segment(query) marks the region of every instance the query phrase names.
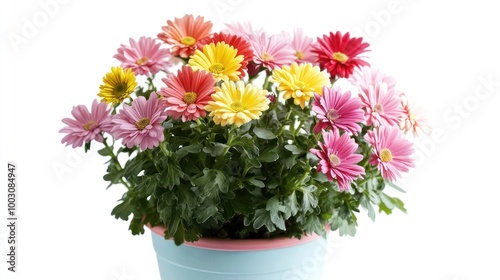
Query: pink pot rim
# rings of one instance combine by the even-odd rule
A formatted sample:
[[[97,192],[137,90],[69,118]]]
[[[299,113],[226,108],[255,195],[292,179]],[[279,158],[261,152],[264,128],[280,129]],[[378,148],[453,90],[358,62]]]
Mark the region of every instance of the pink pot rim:
[[[254,251],[274,249],[289,247],[294,246],[313,241],[322,237],[314,233],[313,234],[304,236],[300,239],[296,238],[281,238],[259,239],[230,239],[210,238],[204,237],[195,242],[186,242],[182,245],[193,247],[223,251]],[[162,237],[164,236],[165,227],[159,226],[152,227],[147,225],[154,233]]]

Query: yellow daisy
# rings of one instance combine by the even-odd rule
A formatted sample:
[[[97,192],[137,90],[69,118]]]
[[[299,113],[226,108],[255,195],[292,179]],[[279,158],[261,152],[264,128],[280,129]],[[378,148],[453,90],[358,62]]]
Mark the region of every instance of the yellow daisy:
[[[136,78],[131,68],[129,68],[126,70],[120,67],[112,67],[110,72],[107,73],[103,78],[104,84],[100,85],[100,91],[98,95],[100,97],[102,97],[101,102],[117,104],[121,103],[125,99],[134,91],[137,85]]]
[[[241,63],[244,59],[244,55],[237,55],[237,49],[223,42],[218,42],[217,44],[211,43],[203,46],[203,51],[196,50],[194,55],[190,59],[188,63],[194,70],[199,70],[197,69],[205,70],[212,73],[217,82],[221,80],[227,80],[238,81],[239,79]]]
[[[299,65],[294,61],[290,66],[286,65],[280,68],[276,68],[272,73],[272,77],[271,81],[278,83],[278,91],[282,91],[284,93],[283,98],[285,99],[294,98],[294,105],[300,105],[302,109],[303,109],[308,101],[313,97],[315,92],[321,95],[323,86],[329,86],[329,78],[327,72],[322,72],[318,66],[314,66],[310,63],[304,63]]]
[[[268,109],[270,101],[266,96],[268,92],[267,91],[250,84],[247,85],[242,81],[235,82],[231,81],[224,81],[220,87],[216,87],[215,93],[211,95],[213,100],[208,102],[208,105],[205,106],[205,110],[210,111],[210,116],[212,116],[215,123],[224,126],[228,124],[230,125],[234,123],[238,127],[254,119],[257,119],[261,116],[262,112]]]

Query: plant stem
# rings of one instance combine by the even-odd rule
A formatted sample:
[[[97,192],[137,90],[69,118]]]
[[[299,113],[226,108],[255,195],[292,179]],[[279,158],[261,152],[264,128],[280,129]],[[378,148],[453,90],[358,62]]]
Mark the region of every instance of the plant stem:
[[[105,138],[103,142],[103,143],[111,158],[112,163],[113,163],[118,170],[122,171],[123,169],[118,159],[117,155],[115,155],[114,151],[112,147],[113,146],[109,146]],[[122,177],[120,179],[120,183],[124,185],[129,191],[133,189],[132,188]]]

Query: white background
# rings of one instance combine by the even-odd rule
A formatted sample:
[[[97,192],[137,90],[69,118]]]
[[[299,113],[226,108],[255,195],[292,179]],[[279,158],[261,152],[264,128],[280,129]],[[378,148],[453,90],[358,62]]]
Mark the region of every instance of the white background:
[[[80,103],[90,106],[105,73],[119,62],[112,58],[120,44],[128,43],[128,37],[155,36],[167,20],[189,13],[200,15],[213,22],[215,32],[223,27],[224,22],[249,21],[271,33],[301,27],[313,37],[337,30],[363,35],[371,45],[370,60],[373,66],[397,77],[399,88],[424,105],[436,135],[420,139],[418,168],[398,183],[408,191],[400,196],[406,203],[408,214],[378,215],[374,224],[361,212],[357,237],[339,237],[333,233],[333,252],[329,255],[327,279],[353,280],[370,279],[401,280],[500,280],[499,201],[498,161],[500,157],[497,126],[500,89],[498,13],[493,1],[468,1],[440,3],[428,0],[326,1],[248,1],[234,0],[182,1],[77,1],[21,0],[0,3],[0,61],[1,65],[0,80],[0,183],[6,187],[7,161],[14,161],[18,167],[18,273],[7,272],[6,255],[6,189],[1,187],[0,279],[37,279],[158,280],[157,264],[149,235],[133,236],[127,231],[128,223],[113,218],[109,213],[124,190],[117,186],[107,190],[102,175],[105,170],[104,159],[95,153],[79,154],[61,144],[61,119],[70,115],[71,107]],[[43,3],[57,3],[44,10]]]

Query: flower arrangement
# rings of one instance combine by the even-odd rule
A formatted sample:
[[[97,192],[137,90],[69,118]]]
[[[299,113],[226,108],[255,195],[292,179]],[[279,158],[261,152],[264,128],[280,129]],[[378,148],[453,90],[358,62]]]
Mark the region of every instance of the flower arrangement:
[[[132,234],[143,234],[145,225],[165,225],[165,238],[173,238],[177,244],[195,241],[201,237],[242,238],[299,237],[313,233],[324,235],[327,230],[339,230],[340,234],[355,235],[357,223],[356,214],[363,208],[374,221],[376,210],[389,214],[395,209],[406,212],[403,201],[386,193],[386,185],[402,191],[394,182],[414,166],[412,155],[414,151],[409,132],[414,136],[427,131],[424,121],[409,104],[405,94],[397,90],[394,78],[371,66],[363,55],[369,51],[369,44],[347,33],[332,32],[314,40],[297,28],[292,37],[289,33],[273,34],[254,30],[250,24],[234,23],[219,32],[212,32],[213,24],[201,16],[187,15],[168,21],[157,36],[130,39],[129,45],[121,45],[114,57],[121,63],[105,74],[98,96],[89,109],[83,105],[75,106],[71,112],[74,118],[63,118],[62,143],[88,150],[95,141],[100,146],[98,153],[107,158],[107,171],[103,178],[111,185],[122,185],[127,189],[111,213],[117,218],[129,221]]]

